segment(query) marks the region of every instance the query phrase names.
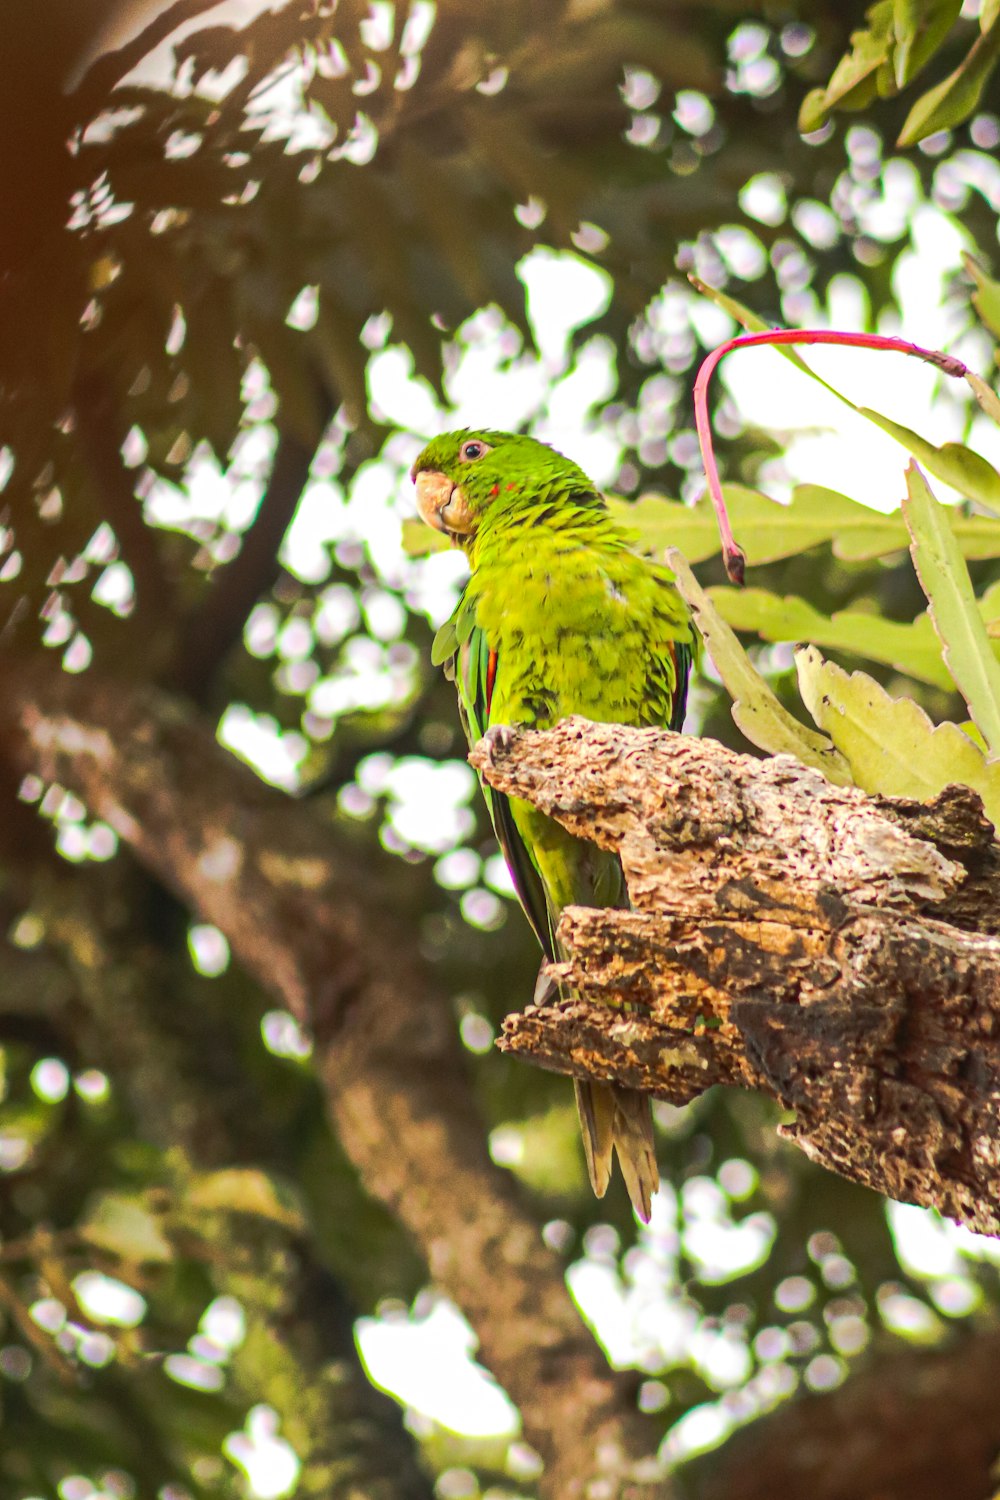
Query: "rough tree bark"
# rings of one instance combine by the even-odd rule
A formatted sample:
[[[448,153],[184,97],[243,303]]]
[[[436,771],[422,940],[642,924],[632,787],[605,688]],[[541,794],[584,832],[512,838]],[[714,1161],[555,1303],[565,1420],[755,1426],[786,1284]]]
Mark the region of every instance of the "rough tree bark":
[[[561,1073],[615,1080],[682,1104],[717,1083],[767,1090],[796,1116],[781,1132],[814,1160],[895,1199],[933,1207],[981,1232],[1000,1233],[1000,854],[976,794],[954,786],[930,804],[870,798],[856,789],[836,788],[788,756],[756,761],[709,741],[572,719],[549,731],[488,738],[472,754],[473,763],[498,790],[528,799],[577,834],[620,853],[634,910],[569,908],[559,928],[566,961],[552,967],[565,998],[508,1018],[502,1047]]]

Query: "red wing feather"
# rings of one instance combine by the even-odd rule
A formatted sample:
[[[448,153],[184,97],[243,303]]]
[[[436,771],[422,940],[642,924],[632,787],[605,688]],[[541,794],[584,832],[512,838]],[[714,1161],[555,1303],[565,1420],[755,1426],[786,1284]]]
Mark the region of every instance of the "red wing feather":
[[[485,690],[486,714],[488,719],[490,714],[497,669],[498,655],[497,650],[490,650],[488,654]]]

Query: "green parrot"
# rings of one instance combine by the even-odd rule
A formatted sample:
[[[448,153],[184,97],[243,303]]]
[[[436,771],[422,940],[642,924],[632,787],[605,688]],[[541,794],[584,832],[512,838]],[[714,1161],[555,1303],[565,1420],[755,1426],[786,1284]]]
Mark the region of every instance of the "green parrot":
[[[437,634],[432,656],[456,682],[462,723],[471,746],[498,725],[545,728],[570,715],[634,726],[681,727],[694,648],[693,626],[668,568],[647,561],[633,550],[636,538],[612,517],[600,492],[579,466],[532,437],[497,431],[461,431],[439,436],[426,446],[411,470],[420,516],[466,552],[472,571],[455,613]],[[482,782],[485,799],[521,905],[549,962],[561,957],[556,932],[561,910],[570,904],[625,908],[630,904],[618,856],[574,836],[525,801],[506,797]],[[634,1208],[646,1222],[659,1180],[648,1097],[613,1084],[575,1081],[589,1177],[597,1197],[604,1196],[616,1152]],[[537,997],[547,993],[542,972]]]

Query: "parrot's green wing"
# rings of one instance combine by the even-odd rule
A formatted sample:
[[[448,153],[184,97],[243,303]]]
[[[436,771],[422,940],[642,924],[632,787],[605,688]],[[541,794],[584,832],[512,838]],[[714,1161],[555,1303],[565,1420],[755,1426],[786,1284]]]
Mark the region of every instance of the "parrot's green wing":
[[[499,664],[498,652],[490,650],[484,631],[475,624],[474,603],[463,598],[453,615],[437,633],[432,649],[432,660],[444,662],[446,675],[456,682],[461,719],[470,747],[475,745],[491,726],[491,705]],[[515,824],[509,799],[480,777],[480,783],[498,842],[509,869],[518,899],[547,958],[553,960],[556,952],[542,878]]]
[[[690,676],[695,659],[695,649],[690,639],[679,639],[673,643],[672,652],[674,662],[675,678],[671,696],[670,713],[664,717],[664,722],[666,727],[677,732],[681,731],[686,713],[688,688]]]

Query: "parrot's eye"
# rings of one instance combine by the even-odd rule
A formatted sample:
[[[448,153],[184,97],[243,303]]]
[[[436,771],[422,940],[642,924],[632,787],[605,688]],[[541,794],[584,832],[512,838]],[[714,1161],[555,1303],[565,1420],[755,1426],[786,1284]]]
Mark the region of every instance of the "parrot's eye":
[[[459,458],[463,461],[475,461],[491,451],[488,445],[476,440],[471,440],[462,444],[459,453]]]

